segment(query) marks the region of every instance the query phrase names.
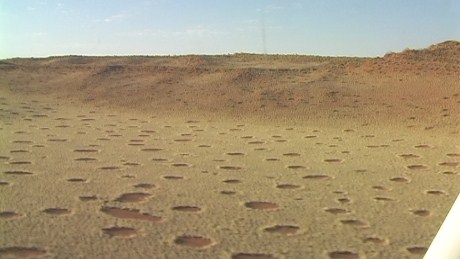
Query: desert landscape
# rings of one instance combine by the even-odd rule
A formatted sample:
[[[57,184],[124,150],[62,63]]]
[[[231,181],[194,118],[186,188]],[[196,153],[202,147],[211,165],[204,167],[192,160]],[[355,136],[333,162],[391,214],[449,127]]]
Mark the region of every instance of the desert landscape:
[[[422,258],[460,191],[460,41],[447,41],[419,50],[407,50],[377,58],[328,57],[293,55],[261,55],[241,53],[215,56],[120,56],[106,57],[66,56],[43,58],[19,58],[0,60],[0,257],[81,258],[346,258]]]

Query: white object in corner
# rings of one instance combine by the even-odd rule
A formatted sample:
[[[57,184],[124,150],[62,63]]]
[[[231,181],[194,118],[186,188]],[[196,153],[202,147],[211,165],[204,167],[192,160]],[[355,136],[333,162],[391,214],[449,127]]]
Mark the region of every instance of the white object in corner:
[[[427,252],[424,257],[424,259],[460,259],[460,195],[459,195],[453,205],[447,216],[431,244]]]

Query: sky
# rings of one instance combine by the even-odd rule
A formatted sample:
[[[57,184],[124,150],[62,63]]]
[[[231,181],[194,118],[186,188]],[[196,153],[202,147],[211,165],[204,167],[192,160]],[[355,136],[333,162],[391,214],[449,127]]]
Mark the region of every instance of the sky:
[[[389,51],[400,51],[406,48],[423,48],[447,40],[460,40],[460,0],[149,0],[0,0],[0,59],[16,57],[41,57],[67,55],[161,55],[255,53],[280,54],[300,54],[330,56],[382,56]]]

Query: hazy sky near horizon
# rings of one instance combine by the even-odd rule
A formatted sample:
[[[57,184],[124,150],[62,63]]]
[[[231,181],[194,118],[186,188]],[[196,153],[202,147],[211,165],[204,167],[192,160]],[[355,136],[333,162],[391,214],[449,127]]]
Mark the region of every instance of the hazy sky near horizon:
[[[40,57],[60,55],[170,55],[193,54],[223,54],[241,52],[279,54],[303,54],[337,56],[381,56],[390,51],[400,51],[406,48],[421,48],[450,39],[460,40],[460,0],[280,0],[94,0],[0,0],[0,58],[21,57]]]

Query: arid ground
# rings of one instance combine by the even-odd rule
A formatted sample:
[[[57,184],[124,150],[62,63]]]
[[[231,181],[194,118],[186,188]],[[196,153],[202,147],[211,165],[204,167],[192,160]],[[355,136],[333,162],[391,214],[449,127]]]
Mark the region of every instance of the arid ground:
[[[214,56],[140,57],[86,57],[74,56],[1,60],[0,65],[0,257],[85,258],[422,258],[460,190],[460,42],[448,41],[420,50],[408,50],[378,58],[361,58],[242,54]]]

